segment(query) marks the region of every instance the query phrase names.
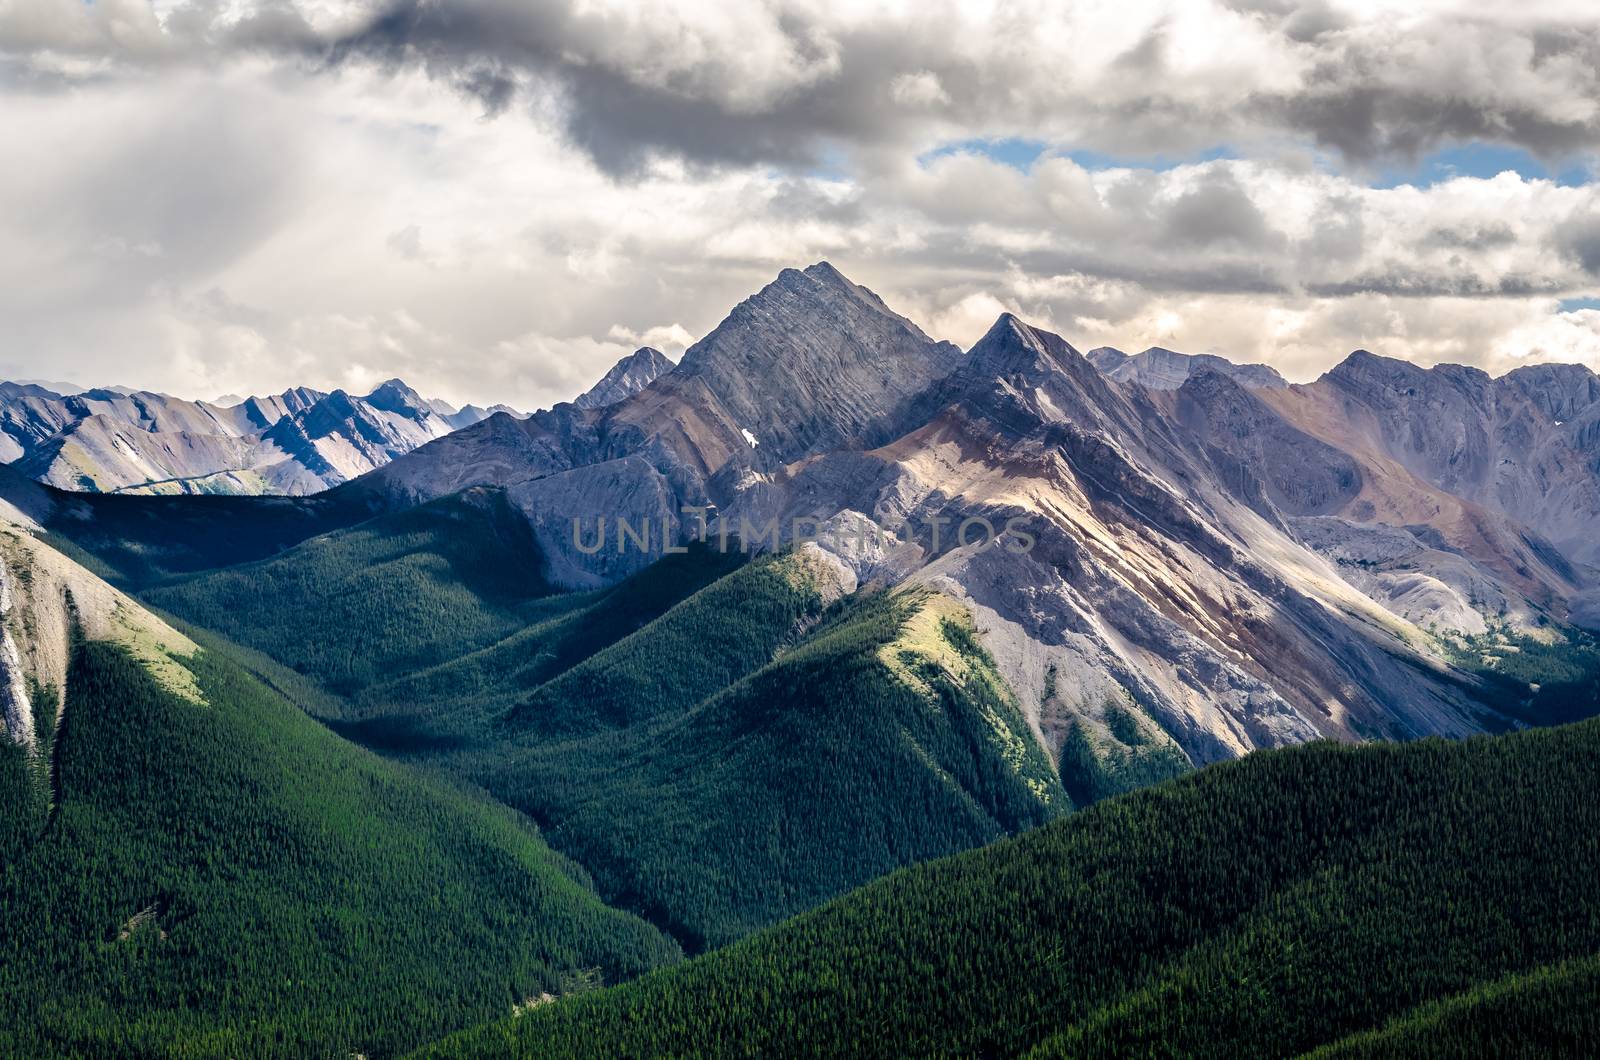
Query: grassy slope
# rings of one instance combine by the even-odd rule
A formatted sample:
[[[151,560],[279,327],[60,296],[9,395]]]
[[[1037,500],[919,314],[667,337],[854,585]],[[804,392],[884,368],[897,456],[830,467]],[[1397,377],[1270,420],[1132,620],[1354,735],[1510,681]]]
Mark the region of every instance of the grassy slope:
[[[543,992],[555,993],[593,966],[610,982],[677,958],[676,946],[640,920],[603,906],[579,869],[549,849],[527,822],[485,798],[418,775],[344,743],[214,650],[189,662],[208,705],[200,706],[161,690],[120,648],[94,642],[79,648],[69,683],[68,708],[56,748],[57,797],[47,821],[0,870],[0,989],[0,1055],[387,1055]]]
[[[1600,727],[1586,723],[1495,738],[1354,748],[1320,745],[1260,754],[1105,803],[1017,838],[892,875],[817,910],[675,969],[459,1036],[428,1052],[437,1056],[794,1055],[1287,1055],[1338,1041],[1424,1005],[1541,965],[1600,952]]]

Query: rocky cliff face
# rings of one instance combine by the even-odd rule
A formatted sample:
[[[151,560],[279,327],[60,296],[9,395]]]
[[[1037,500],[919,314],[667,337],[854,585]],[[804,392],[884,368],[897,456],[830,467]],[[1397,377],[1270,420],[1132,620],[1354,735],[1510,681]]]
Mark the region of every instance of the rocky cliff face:
[[[57,724],[73,704],[67,680],[72,645],[77,635],[115,642],[127,650],[164,686],[198,705],[204,702],[193,676],[183,664],[198,646],[119,591],[37,539],[30,527],[0,516],[0,722],[0,736],[35,751],[41,745],[40,725]],[[36,714],[33,692],[42,692],[57,706],[54,716]]]
[[[106,389],[63,395],[35,385],[0,384],[0,455],[32,478],[64,489],[95,492],[305,494],[354,478],[455,429],[484,419],[488,412],[473,408],[458,411],[443,403],[426,400],[399,380],[390,380],[363,397],[296,388],[274,396],[248,398],[231,405],[191,402],[155,393]]]

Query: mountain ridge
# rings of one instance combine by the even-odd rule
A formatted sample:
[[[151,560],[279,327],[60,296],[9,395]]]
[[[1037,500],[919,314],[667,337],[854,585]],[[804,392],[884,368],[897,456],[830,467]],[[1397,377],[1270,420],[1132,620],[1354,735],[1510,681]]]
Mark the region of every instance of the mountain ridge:
[[[150,392],[100,387],[65,396],[34,385],[0,383],[0,454],[29,476],[58,487],[99,492],[306,494],[354,478],[425,442],[483,418],[487,413],[472,406],[460,411],[442,402],[427,400],[395,378],[360,396],[295,387],[274,395],[248,397],[230,405],[184,400]]]

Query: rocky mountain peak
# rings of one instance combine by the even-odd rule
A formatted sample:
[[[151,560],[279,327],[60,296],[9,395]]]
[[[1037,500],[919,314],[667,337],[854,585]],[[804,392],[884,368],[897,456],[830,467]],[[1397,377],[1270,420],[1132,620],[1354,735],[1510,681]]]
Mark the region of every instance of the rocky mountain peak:
[[[400,379],[392,378],[381,384],[360,400],[375,408],[417,419],[429,411],[429,404],[413,389]]]
[[[1396,381],[1414,379],[1424,373],[1423,369],[1409,361],[1381,356],[1364,349],[1358,349],[1353,351],[1337,364],[1326,372],[1322,378],[1334,381]]]
[[[1499,380],[1500,385],[1522,394],[1555,423],[1565,423],[1574,419],[1582,412],[1600,401],[1600,378],[1584,365],[1548,363],[1518,367]]]
[[[579,409],[596,409],[613,405],[642,390],[656,379],[675,368],[675,363],[659,350],[646,346],[622,358],[590,389],[577,397],[573,402]]]
[[[1045,421],[1071,421],[1085,427],[1100,425],[1107,409],[1127,405],[1092,364],[1061,336],[1027,323],[1009,312],[1002,313],[948,380],[919,399],[918,411],[928,416],[934,409],[959,403],[1007,431],[1023,434]]]
[[[901,403],[947,373],[961,360],[960,350],[951,343],[933,341],[912,322],[889,309],[875,293],[850,281],[829,263],[820,262],[803,270],[786,269],[772,282],[736,306],[712,332],[690,347],[669,379],[676,392],[702,386],[731,423],[734,437],[748,429],[773,458],[788,460],[821,448],[848,444]]]
[[[1108,374],[1115,368],[1129,360],[1129,355],[1119,349],[1108,346],[1100,346],[1085,352],[1085,357],[1098,369]]]
[[[1060,336],[1028,324],[1009,312],[1004,312],[969,352],[967,366],[969,372],[1001,376],[1019,375],[1032,379],[1041,379],[1057,371],[1075,375],[1079,366],[1088,367],[1088,363],[1080,353]]]

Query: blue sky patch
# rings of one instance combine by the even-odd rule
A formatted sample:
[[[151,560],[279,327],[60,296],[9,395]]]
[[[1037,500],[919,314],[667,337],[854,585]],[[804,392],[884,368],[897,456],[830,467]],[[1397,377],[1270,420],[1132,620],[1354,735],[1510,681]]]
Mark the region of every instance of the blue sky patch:
[[[1575,312],[1581,310],[1600,310],[1600,296],[1593,297],[1581,297],[1562,299],[1558,307],[1559,312],[1566,313]]]
[[[1166,171],[1185,165],[1237,157],[1229,147],[1218,147],[1202,152],[1181,156],[1118,156],[1085,149],[1058,149],[1041,140],[1011,137],[987,139],[978,138],[955,141],[926,152],[918,158],[919,163],[925,165],[936,159],[956,154],[976,154],[1026,173],[1042,157],[1049,155],[1069,158],[1084,168],[1092,171],[1125,168]]]
[[[1423,187],[1458,177],[1491,178],[1509,169],[1526,179],[1548,179],[1565,186],[1581,186],[1592,179],[1584,165],[1572,163],[1550,167],[1523,148],[1479,142],[1473,142],[1436,151],[1409,167],[1392,167],[1381,172],[1373,182],[1374,187],[1389,188],[1407,184]]]

